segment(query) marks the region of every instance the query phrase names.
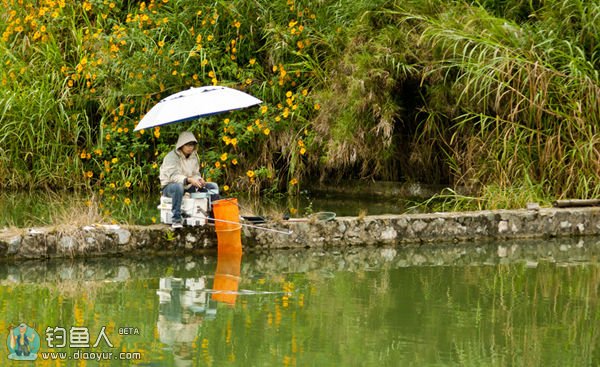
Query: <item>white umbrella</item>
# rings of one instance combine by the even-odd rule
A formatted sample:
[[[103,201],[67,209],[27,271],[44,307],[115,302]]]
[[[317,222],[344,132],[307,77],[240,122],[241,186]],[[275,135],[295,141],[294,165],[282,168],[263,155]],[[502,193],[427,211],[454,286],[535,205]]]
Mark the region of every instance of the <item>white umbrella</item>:
[[[205,87],[191,88],[171,95],[163,99],[150,109],[138,124],[134,130],[135,131],[182,121],[191,120],[200,117],[233,110],[240,109],[260,104],[262,101],[248,94],[235,89],[221,86],[203,86]]]

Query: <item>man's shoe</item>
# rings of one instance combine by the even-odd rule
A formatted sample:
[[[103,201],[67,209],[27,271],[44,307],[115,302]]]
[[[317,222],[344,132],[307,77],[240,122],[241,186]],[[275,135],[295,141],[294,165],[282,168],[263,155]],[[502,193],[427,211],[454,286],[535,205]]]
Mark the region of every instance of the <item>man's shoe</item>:
[[[180,222],[173,222],[171,227],[174,229],[176,229],[183,228],[183,224]]]

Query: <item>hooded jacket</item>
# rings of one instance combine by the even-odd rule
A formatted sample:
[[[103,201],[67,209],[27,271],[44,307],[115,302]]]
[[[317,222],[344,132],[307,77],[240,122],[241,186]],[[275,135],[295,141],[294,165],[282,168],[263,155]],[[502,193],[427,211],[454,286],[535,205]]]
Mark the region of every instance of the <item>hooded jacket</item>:
[[[161,185],[163,187],[170,183],[180,183],[184,184],[187,177],[201,178],[199,170],[199,159],[196,151],[192,152],[187,158],[179,149],[189,142],[197,142],[195,136],[190,131],[185,131],[180,134],[174,149],[166,155],[160,168],[160,172],[159,176]],[[185,189],[188,189],[191,185],[185,185]]]

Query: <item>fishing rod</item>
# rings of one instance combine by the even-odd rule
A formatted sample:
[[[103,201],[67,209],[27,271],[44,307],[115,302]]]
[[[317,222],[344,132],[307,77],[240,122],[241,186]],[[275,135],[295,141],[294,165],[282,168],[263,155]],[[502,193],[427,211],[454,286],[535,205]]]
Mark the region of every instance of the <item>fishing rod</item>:
[[[284,231],[268,228],[243,223],[224,220],[220,219],[212,218],[207,218],[208,221],[213,221],[231,224],[235,224],[247,227],[259,229],[263,230],[282,234],[289,235],[293,233],[293,231],[289,230],[288,231]]]

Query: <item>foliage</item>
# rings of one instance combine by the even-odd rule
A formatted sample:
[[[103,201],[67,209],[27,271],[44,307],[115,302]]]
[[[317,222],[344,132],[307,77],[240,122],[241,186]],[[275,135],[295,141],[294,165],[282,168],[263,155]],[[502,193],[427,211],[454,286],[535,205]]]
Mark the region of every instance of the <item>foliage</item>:
[[[599,120],[597,95],[600,91],[597,22],[600,6],[587,2],[552,1],[543,3],[514,1],[478,3],[430,1],[396,1],[364,14],[350,32],[339,61],[332,69],[332,82],[319,93],[324,107],[316,120],[316,128],[328,154],[324,158],[329,173],[346,168],[350,175],[388,179],[402,178],[420,181],[450,183],[476,195],[484,195],[488,185],[498,188],[507,195],[521,187],[541,187],[543,197],[597,197],[600,155],[598,135]]]
[[[596,2],[556,0],[546,1],[469,1],[413,0],[407,1],[289,0],[285,2],[152,0],[143,2],[131,1],[1,0],[6,11],[0,16],[0,188],[67,188],[92,187],[101,195],[157,190],[158,166],[182,129],[192,130],[201,138],[200,153],[206,178],[218,181],[226,191],[298,190],[300,185],[318,178],[364,178],[417,181],[467,187],[469,195],[484,197],[488,187],[507,195],[521,187],[535,187],[535,197],[591,197],[600,194],[599,108],[599,6]],[[164,96],[190,87],[210,84],[233,86],[263,99],[261,107],[137,133],[132,130],[143,115]]]
[[[316,15],[304,5],[290,0],[283,8],[273,9],[260,2],[191,2],[162,0],[145,2],[47,1],[22,5],[22,1],[4,0],[2,5],[10,11],[1,19],[3,58],[1,111],[3,123],[0,137],[7,143],[1,152],[2,187],[72,187],[87,181],[102,193],[134,189],[151,190],[156,188],[158,168],[162,158],[170,150],[179,130],[188,129],[198,133],[202,140],[201,153],[206,178],[222,181],[224,187],[260,189],[297,180],[298,168],[312,138],[307,121],[315,107],[309,94],[314,71],[308,61],[313,60],[310,35],[315,32]],[[134,133],[133,129],[145,112],[164,96],[189,87],[202,85],[228,85],[254,94],[265,101],[260,108],[198,121],[190,125],[155,129]]]

